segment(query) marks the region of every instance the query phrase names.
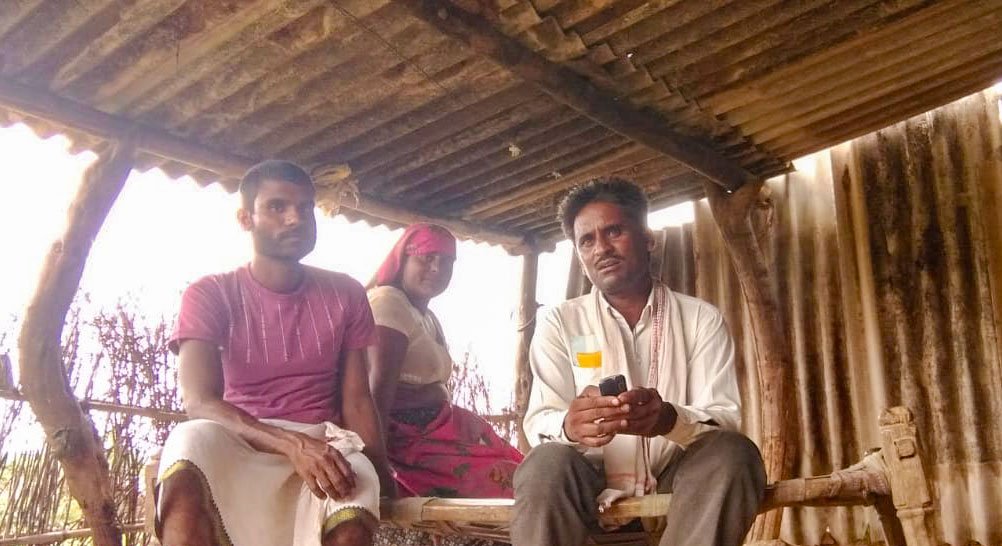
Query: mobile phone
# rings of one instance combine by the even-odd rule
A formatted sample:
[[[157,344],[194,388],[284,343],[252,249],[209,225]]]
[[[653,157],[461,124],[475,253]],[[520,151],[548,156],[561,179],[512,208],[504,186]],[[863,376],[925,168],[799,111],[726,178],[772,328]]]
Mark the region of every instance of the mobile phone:
[[[616,396],[627,390],[626,380],[623,374],[616,374],[602,379],[599,384],[599,388],[601,396]]]

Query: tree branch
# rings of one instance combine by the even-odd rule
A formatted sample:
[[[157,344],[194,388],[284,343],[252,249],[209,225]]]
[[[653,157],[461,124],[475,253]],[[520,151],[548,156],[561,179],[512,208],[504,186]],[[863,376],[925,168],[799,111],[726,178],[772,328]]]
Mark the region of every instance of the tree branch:
[[[96,546],[121,546],[121,532],[113,499],[108,465],[102,444],[92,423],[73,394],[62,362],[61,335],[67,312],[79,285],[90,249],[110,209],[120,192],[133,166],[137,142],[134,134],[115,144],[112,149],[87,170],[68,213],[67,227],[62,237],[53,243],[45,260],[36,291],[26,311],[19,338],[21,382],[24,395],[45,432],[47,441],[61,464],[70,493],[80,504],[87,524],[92,528]]]
[[[795,406],[792,361],[788,338],[781,322],[779,302],[773,287],[774,276],[762,246],[767,237],[768,224],[756,225],[753,216],[757,208],[769,208],[771,204],[763,199],[763,180],[749,183],[730,194],[715,184],[703,183],[713,216],[718,226],[736,272],[747,304],[756,354],[762,400],[762,413],[761,446],[767,473],[771,480],[782,480],[791,473],[796,450]],[[782,515],[782,510],[773,510],[758,518],[748,540],[765,540],[778,538]]]

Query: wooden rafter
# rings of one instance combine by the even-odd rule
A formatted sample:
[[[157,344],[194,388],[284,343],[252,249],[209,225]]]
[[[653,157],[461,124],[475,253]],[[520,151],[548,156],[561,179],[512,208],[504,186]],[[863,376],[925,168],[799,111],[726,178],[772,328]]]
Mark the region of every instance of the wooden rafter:
[[[126,134],[133,135],[137,148],[154,155],[178,161],[216,173],[221,177],[220,183],[230,191],[236,191],[237,181],[257,160],[213,149],[153,127],[142,125],[123,117],[110,114],[80,104],[48,91],[37,89],[0,77],[0,106],[33,116],[107,140],[119,139]],[[365,195],[360,195],[358,200],[344,198],[342,206],[379,220],[402,225],[417,222],[433,222],[445,226],[458,236],[501,245],[512,254],[518,255],[533,252],[533,248],[520,235],[493,230],[469,221],[433,217],[402,208]]]
[[[680,162],[727,189],[734,190],[755,177],[734,161],[726,157],[699,140],[682,136],[669,128],[668,123],[656,113],[638,111],[617,100],[573,71],[548,60],[497,30],[484,18],[465,11],[444,0],[394,0],[403,5],[407,6],[413,15],[463,43],[479,54],[492,60],[526,82],[533,84],[553,99],[564,104],[616,132]]]
[[[180,138],[158,129],[140,125],[126,118],[109,114],[64,98],[54,93],[24,85],[0,76],[0,105],[25,114],[36,117],[107,140],[116,140],[129,133],[133,134],[137,148],[167,159],[173,159],[217,173],[222,177],[221,183],[232,191],[235,187],[235,180],[239,179],[253,161],[246,158],[210,149],[194,142]]]
[[[516,190],[502,195],[479,200],[467,210],[467,215],[482,215],[493,218],[540,202],[589,179],[596,176],[630,166],[649,158],[651,152],[639,145],[633,144],[611,151],[596,159],[588,165],[569,173],[547,184],[546,188],[530,187]]]

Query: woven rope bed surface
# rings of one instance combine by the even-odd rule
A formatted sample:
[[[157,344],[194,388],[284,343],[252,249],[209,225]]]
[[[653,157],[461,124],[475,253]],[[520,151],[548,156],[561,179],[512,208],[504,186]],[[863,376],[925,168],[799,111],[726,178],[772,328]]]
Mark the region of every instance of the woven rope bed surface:
[[[513,501],[508,499],[449,499],[425,497],[384,500],[381,506],[382,524],[442,535],[458,535],[508,542]],[[880,453],[873,453],[851,467],[827,475],[778,481],[767,486],[760,512],[784,506],[871,505],[880,497],[890,495],[890,488],[886,478],[886,470]],[[592,535],[592,544],[622,546],[631,545],[656,544],[664,529],[664,517],[671,505],[671,494],[657,494],[620,500],[599,516],[602,521],[640,519],[644,532],[615,532]]]
[[[381,516],[383,524],[441,535],[459,535],[507,542],[513,502],[509,499],[448,499],[428,497],[417,497],[382,501]],[[659,494],[627,499],[618,502],[600,516],[600,520],[606,520],[643,518],[645,532],[616,532],[593,535],[592,542],[599,545],[619,546],[647,544],[651,538],[662,534],[663,516],[669,510],[671,495]]]
[[[383,525],[422,531],[438,535],[456,535],[507,542],[513,503],[512,499],[453,499],[429,497],[411,497],[398,499],[384,499],[381,504],[381,520]],[[890,495],[890,490],[881,453],[873,453],[853,466],[827,475],[778,481],[767,486],[761,512],[784,506],[872,505],[880,497]],[[664,517],[671,503],[671,494],[657,494],[620,500],[600,516],[601,520],[625,520],[640,518],[644,531],[618,531],[593,535],[590,540],[593,545],[618,546],[656,544],[664,528]],[[149,491],[153,489],[159,460],[157,454],[147,463],[145,479]],[[152,523],[154,510],[151,502],[147,501],[147,521]]]

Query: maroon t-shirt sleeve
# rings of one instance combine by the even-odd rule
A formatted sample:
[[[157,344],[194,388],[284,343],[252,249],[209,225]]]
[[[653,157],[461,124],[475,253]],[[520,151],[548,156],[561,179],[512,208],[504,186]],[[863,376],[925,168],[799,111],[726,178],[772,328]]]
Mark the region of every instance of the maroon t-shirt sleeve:
[[[350,304],[350,309],[346,317],[346,323],[344,341],[344,348],[349,350],[364,348],[375,344],[375,324],[371,308],[364,288],[356,281],[352,280],[348,287],[350,294],[349,300]]]
[[[168,344],[169,349],[177,355],[181,341],[189,339],[197,339],[212,342],[220,346],[223,345],[228,326],[228,316],[226,310],[226,305],[219,281],[211,277],[204,277],[191,285],[183,292],[180,308],[173,332]]]

